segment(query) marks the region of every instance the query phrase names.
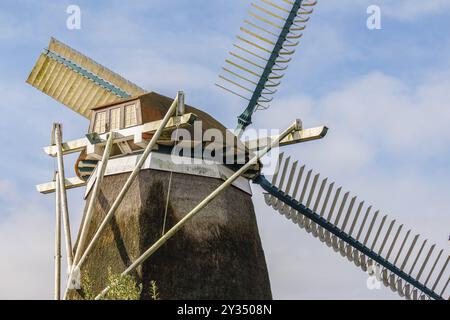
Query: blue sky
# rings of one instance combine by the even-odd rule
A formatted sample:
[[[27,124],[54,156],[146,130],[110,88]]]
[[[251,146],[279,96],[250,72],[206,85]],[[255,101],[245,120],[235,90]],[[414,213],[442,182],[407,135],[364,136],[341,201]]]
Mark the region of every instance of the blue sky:
[[[357,0],[323,1],[319,4],[271,109],[255,116],[255,126],[262,128],[283,128],[295,118],[302,118],[306,126],[327,125],[332,129],[324,141],[288,148],[288,152],[398,219],[448,250],[450,199],[450,148],[450,42],[448,35],[450,16],[450,2],[443,0],[418,1],[414,0]],[[185,90],[188,103],[206,110],[228,126],[233,128],[244,104],[213,86],[228,51],[249,8],[250,1],[224,0],[81,1],[5,1],[0,2],[0,91],[3,96],[3,116],[0,120],[2,150],[0,157],[2,172],[0,179],[0,254],[10,258],[0,266],[0,298],[52,298],[52,275],[53,199],[35,194],[34,185],[51,179],[54,163],[42,153],[42,147],[49,143],[51,124],[55,121],[63,122],[65,139],[78,138],[86,131],[87,121],[24,83],[39,54],[53,36],[84,53],[146,89],[172,96],[180,89]],[[365,285],[366,275],[263,206],[259,188],[254,188],[259,221],[275,298],[396,298],[388,290],[368,291]],[[71,31],[66,28],[66,7],[71,4],[79,5],[82,11],[82,30]],[[382,14],[382,29],[371,31],[366,28],[367,7],[373,4],[380,5]],[[76,230],[82,208],[80,192],[70,193],[73,229]],[[320,276],[309,276],[313,267]]]

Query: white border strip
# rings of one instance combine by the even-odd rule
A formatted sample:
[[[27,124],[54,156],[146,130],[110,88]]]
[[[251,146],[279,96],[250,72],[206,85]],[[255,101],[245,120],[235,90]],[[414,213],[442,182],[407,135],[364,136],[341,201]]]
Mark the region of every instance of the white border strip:
[[[141,169],[147,169],[178,173],[220,179],[225,180],[232,176],[234,172],[223,165],[215,163],[213,164],[198,164],[192,163],[195,159],[154,152],[152,152]],[[133,154],[109,160],[106,170],[105,176],[110,176],[125,173],[132,172],[140,158],[141,154]],[[243,177],[239,177],[232,185],[245,192],[253,196],[249,180]],[[94,184],[96,175],[95,170],[88,182],[85,194],[85,198],[86,200]],[[177,163],[184,163],[182,164],[178,164],[174,163],[173,159],[177,159]]]

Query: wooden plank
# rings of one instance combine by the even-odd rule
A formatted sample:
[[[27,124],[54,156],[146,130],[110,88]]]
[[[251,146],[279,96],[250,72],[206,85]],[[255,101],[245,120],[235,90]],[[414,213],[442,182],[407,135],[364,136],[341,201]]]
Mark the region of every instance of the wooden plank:
[[[141,95],[146,93],[146,91],[130,81],[126,79],[102,65],[85,55],[77,51],[66,44],[63,43],[54,38],[51,38],[49,46],[49,49],[66,58],[67,58],[90,72],[97,75],[105,80],[122,89],[127,91],[130,95],[134,96]]]
[[[161,123],[161,120],[151,122],[143,125],[120,130],[115,132],[116,136],[113,143],[117,143],[127,141],[135,141],[142,144],[142,134],[153,134],[158,128]],[[80,139],[74,140],[63,143],[63,154],[65,155],[80,152],[88,148],[88,147],[93,148],[93,147],[87,138],[82,138]],[[192,125],[197,118],[195,114],[190,113],[179,117],[172,117],[168,123],[164,130],[168,131],[176,129],[177,123],[182,128]],[[49,146],[44,148],[45,153],[52,157],[56,157],[57,153],[57,149],[56,146]],[[94,146],[103,146],[106,142],[106,134],[100,135],[102,142]]]
[[[76,188],[83,187],[87,184],[87,182],[77,177],[72,177],[74,178],[66,178],[65,181],[65,185],[66,189],[72,189]],[[56,182],[52,181],[54,182],[49,182],[41,184],[36,186],[37,191],[43,194],[50,194],[55,192],[56,190]]]
[[[321,139],[325,137],[329,129],[325,126],[318,127],[296,131],[292,133],[281,141],[279,146],[281,147],[290,145],[295,144],[307,142]],[[269,138],[264,138],[257,140],[253,140],[245,142],[247,146],[250,150],[254,151],[262,149],[267,146],[268,142],[274,140],[274,136]]]

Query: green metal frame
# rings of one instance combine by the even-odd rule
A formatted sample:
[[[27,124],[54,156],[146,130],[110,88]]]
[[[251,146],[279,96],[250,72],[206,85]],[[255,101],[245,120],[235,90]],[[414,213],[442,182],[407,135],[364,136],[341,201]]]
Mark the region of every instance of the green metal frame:
[[[303,0],[295,0],[291,10],[273,50],[260,79],[245,111],[238,117],[238,125],[237,130],[243,132],[252,122],[252,116],[256,110],[258,102],[261,97],[266,84],[279,56],[285,42],[296,17],[301,7]]]

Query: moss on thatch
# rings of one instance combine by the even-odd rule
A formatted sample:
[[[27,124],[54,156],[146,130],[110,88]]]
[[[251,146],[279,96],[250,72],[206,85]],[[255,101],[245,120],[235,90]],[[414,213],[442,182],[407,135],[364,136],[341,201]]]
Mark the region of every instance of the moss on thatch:
[[[264,255],[259,235],[251,196],[236,188],[230,187],[211,203],[147,261],[132,275],[142,287],[141,299],[153,299],[152,290],[155,280],[159,288],[158,297],[162,299],[271,299],[271,289]],[[108,283],[108,267],[114,273],[119,274],[156,241],[161,236],[168,189],[169,173],[152,170],[143,170],[133,184],[111,223],[101,237],[81,271],[89,273],[93,292],[100,292]],[[221,180],[174,173],[166,224],[168,230],[210,193],[221,184]],[[105,177],[94,213],[93,222],[89,231],[88,240],[92,237],[121,188],[124,184],[128,174]]]

